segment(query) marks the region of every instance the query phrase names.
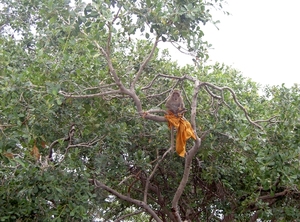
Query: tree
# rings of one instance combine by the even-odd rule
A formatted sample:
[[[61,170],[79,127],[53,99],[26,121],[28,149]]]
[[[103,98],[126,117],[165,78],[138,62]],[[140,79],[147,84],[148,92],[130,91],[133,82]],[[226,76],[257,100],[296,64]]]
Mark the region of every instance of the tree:
[[[222,1],[94,1],[90,3],[59,1],[7,1],[2,2],[0,26],[1,30],[1,58],[0,62],[1,94],[0,110],[1,148],[1,160],[0,217],[2,221],[53,221],[130,220],[180,221],[184,220],[199,221],[253,221],[257,219],[279,221],[298,219],[299,176],[299,87],[266,87],[264,96],[260,94],[258,85],[250,80],[243,78],[239,72],[230,67],[219,64],[207,67],[204,63],[208,56],[205,52],[209,44],[203,41],[202,25],[213,20],[209,10],[214,7],[222,7]],[[196,134],[196,141],[188,140],[186,158],[179,157],[170,145],[169,132],[165,117],[164,104],[170,90],[176,88],[182,90],[187,109],[185,116],[190,122]],[[181,50],[193,55],[197,66],[180,67],[172,61],[167,51],[158,51],[158,45],[170,42]]]

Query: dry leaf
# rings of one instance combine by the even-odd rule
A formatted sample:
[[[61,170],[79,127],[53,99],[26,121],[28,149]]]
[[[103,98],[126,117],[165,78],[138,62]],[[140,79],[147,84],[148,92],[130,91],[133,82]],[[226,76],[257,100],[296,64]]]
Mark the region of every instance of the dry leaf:
[[[3,155],[10,159],[13,159],[14,157],[12,153],[4,153]]]
[[[39,160],[40,156],[39,150],[36,145],[34,145],[32,151],[31,150],[31,155],[37,160]]]
[[[42,148],[45,148],[46,147],[46,143],[47,142],[43,141],[41,143]]]

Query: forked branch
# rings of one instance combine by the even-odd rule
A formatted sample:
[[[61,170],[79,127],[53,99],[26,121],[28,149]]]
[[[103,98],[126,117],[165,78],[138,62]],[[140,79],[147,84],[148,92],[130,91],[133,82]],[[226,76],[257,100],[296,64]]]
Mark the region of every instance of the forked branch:
[[[162,221],[158,216],[151,208],[151,207],[144,202],[124,195],[111,188],[107,186],[101,182],[97,180],[93,179],[94,180],[90,180],[95,186],[96,187],[101,188],[114,195],[119,198],[123,200],[131,203],[137,206],[142,208],[147,212],[158,222],[162,222]]]
[[[215,89],[219,91],[223,94],[224,90],[226,90],[230,92],[234,101],[237,105],[244,113],[247,120],[253,125],[257,127],[262,130],[263,129],[256,121],[252,121],[245,107],[239,102],[235,93],[234,90],[229,87],[225,86],[226,87],[219,87],[207,82],[206,82],[202,85],[208,86]],[[222,95],[222,100],[224,100]]]

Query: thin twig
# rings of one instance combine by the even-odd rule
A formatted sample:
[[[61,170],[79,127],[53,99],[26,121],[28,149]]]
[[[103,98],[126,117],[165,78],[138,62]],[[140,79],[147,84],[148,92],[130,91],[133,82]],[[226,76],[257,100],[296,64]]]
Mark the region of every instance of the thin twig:
[[[119,222],[126,218],[127,217],[128,217],[139,214],[143,212],[144,212],[144,210],[140,210],[138,211],[124,215],[115,220],[114,222]]]
[[[130,179],[130,178],[136,176],[134,175],[128,175],[130,176],[126,177],[118,184],[119,186],[127,180]]]
[[[112,33],[111,29],[113,24],[116,20],[117,19],[119,14],[122,7],[120,7],[117,12],[115,16],[114,15],[114,19],[110,22],[109,23],[108,28],[109,32],[107,40],[107,45],[106,50],[109,57],[110,57],[110,47],[112,35]]]
[[[103,135],[100,139],[95,139],[98,137],[96,137],[92,140],[88,142],[83,143],[73,144],[73,145],[69,143],[67,147],[66,148],[65,152],[62,156],[62,157],[56,165],[59,165],[65,158],[70,148],[83,147],[89,148],[93,146],[95,144],[103,139]]]
[[[159,165],[170,151],[174,150],[173,149],[172,144],[170,147],[157,162],[149,177],[147,178],[145,186],[144,195],[144,202],[147,203],[148,190],[150,181],[154,175]]]
[[[144,60],[140,66],[139,70],[138,71],[135,76],[135,78],[132,83],[131,85],[131,89],[132,91],[135,87],[135,85],[141,74],[145,67],[148,63],[152,57],[154,53],[156,48],[157,48],[157,45],[159,40],[159,36],[157,36],[153,46],[149,54]]]
[[[262,130],[263,129],[262,126],[261,126],[254,121],[252,121],[248,114],[248,112],[247,112],[245,107],[241,105],[241,104],[238,100],[235,93],[231,88],[226,86],[224,87],[219,87],[207,82],[204,82],[203,85],[211,87],[221,92],[225,90],[228,90],[230,92],[232,96],[234,101],[237,105],[244,113],[247,120],[253,125],[257,127]]]
[[[84,95],[77,94],[77,95],[65,92],[60,90],[58,93],[61,95],[62,95],[67,98],[87,98],[100,97],[105,95],[114,94],[120,94],[123,92],[120,90],[115,90],[104,92],[92,94],[88,94]]]
[[[116,86],[116,84],[114,83],[110,84],[106,84],[93,87],[88,87],[83,89],[82,91],[95,90],[105,88],[109,88],[113,86]]]

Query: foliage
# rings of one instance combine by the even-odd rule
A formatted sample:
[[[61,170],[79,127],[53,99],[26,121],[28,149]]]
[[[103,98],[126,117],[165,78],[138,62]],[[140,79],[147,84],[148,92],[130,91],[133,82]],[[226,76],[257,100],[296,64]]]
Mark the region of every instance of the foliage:
[[[194,221],[255,221],[258,217],[262,220],[293,221],[299,220],[299,136],[299,86],[288,87],[282,86],[265,87],[263,93],[257,84],[245,78],[238,71],[221,64],[178,67],[167,51],[158,51],[158,45],[170,41],[180,49],[184,48],[195,57],[195,62],[207,59],[206,49],[210,45],[202,40],[203,33],[201,26],[207,22],[213,22],[209,10],[214,7],[222,7],[223,1],[166,1],[162,0],[120,1],[95,0],[91,3],[60,1],[16,1],[6,0],[1,3],[0,36],[0,160],[1,164],[0,191],[0,221],[58,221],[135,220],[180,221],[184,219]],[[184,115],[192,124],[197,135],[197,141],[189,140],[187,144],[188,155],[183,159],[170,149],[169,130],[163,116],[165,100],[171,88],[181,88],[188,112]]]

